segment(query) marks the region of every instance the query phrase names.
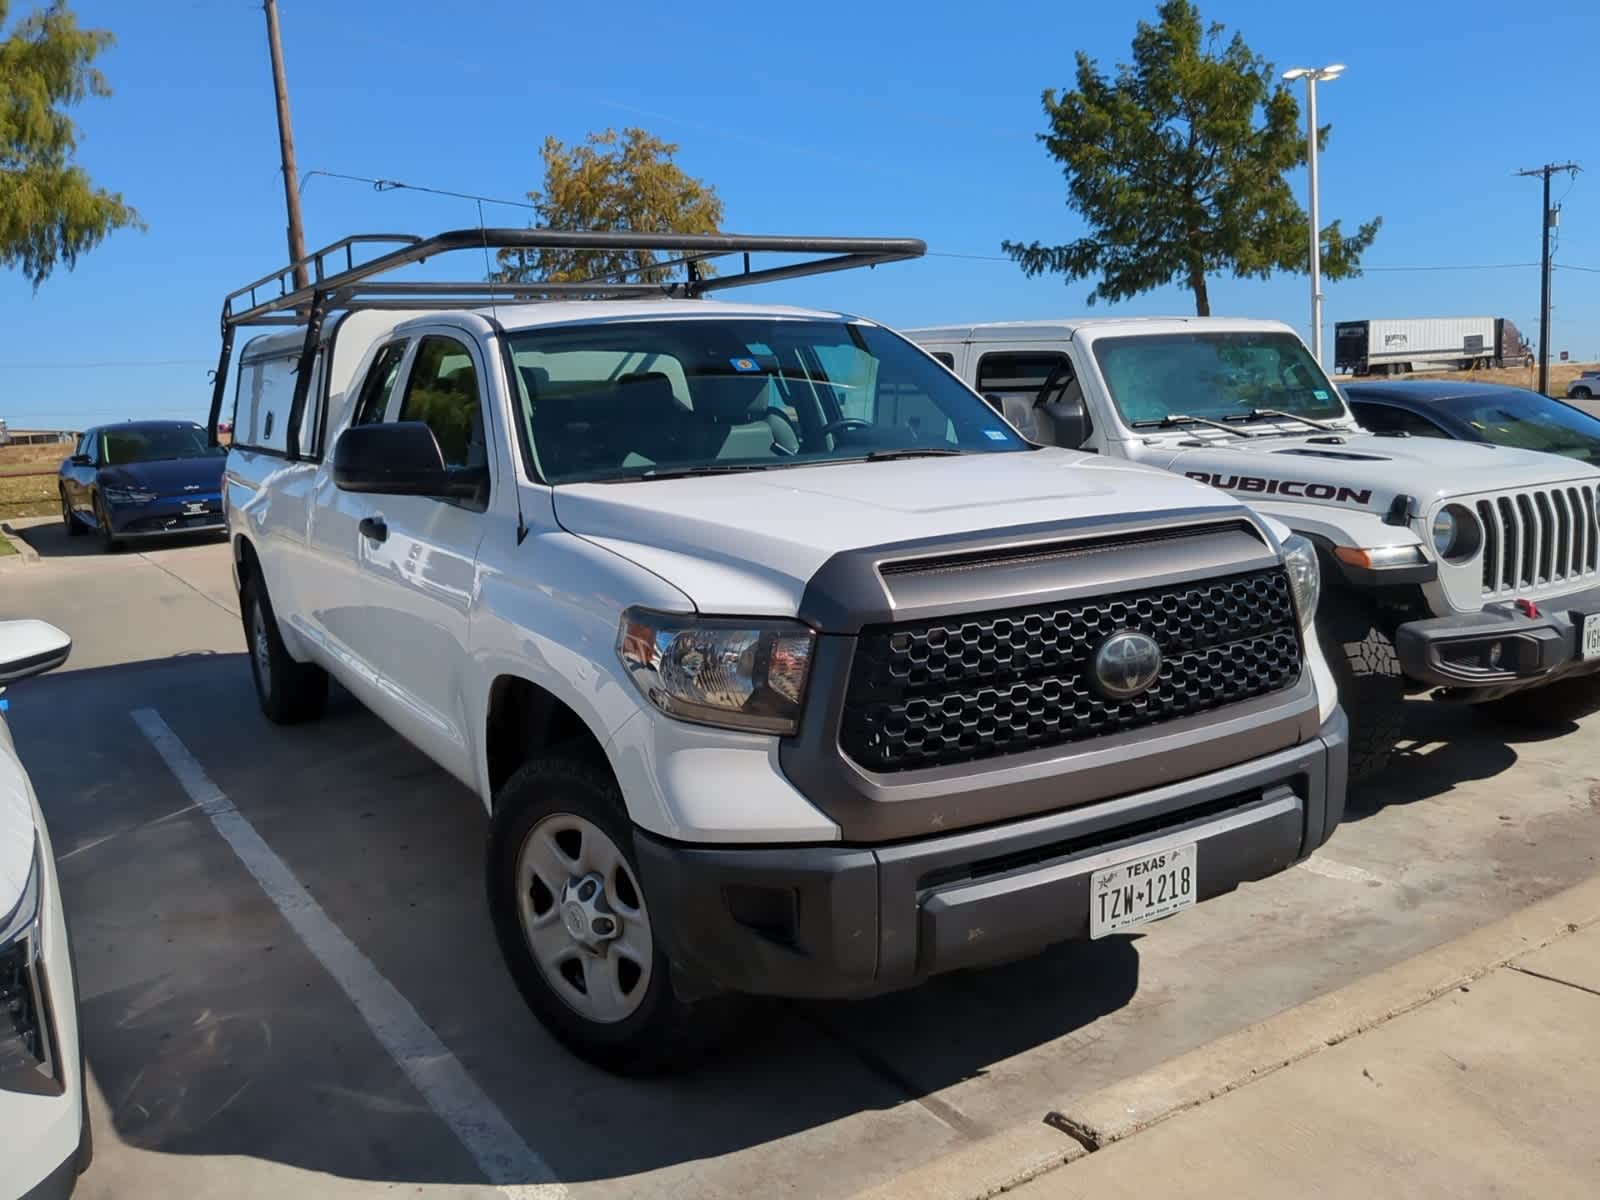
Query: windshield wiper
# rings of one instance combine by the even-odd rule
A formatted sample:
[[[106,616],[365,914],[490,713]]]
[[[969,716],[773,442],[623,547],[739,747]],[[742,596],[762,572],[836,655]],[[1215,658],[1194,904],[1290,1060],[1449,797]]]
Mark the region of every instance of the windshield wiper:
[[[1309,418],[1282,410],[1274,409],[1252,408],[1248,412],[1224,417],[1228,421],[1240,421],[1273,418],[1296,421],[1324,432],[1341,433],[1349,431],[1333,424]]]
[[[591,481],[602,483],[619,483],[671,479],[688,477],[762,471],[773,469],[779,464],[704,464],[693,466],[660,470],[650,469],[631,474]]]
[[[961,455],[963,451],[957,449],[938,447],[905,447],[890,449],[882,449],[871,451],[865,456],[865,460],[870,462],[921,457],[940,457]]]
[[[1159,420],[1136,421],[1131,423],[1133,428],[1169,428],[1183,424],[1198,424],[1217,429],[1237,437],[1248,438],[1254,435],[1212,419],[1185,414],[1171,414]]]

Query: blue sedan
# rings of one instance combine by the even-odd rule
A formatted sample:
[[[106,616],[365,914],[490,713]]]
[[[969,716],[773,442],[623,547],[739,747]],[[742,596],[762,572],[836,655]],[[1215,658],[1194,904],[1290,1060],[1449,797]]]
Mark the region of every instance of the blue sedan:
[[[1560,455],[1600,466],[1600,419],[1577,407],[1527,389],[1503,385],[1435,380],[1386,381],[1343,384],[1342,390],[1359,424],[1372,431],[1492,443]]]
[[[68,535],[77,536],[95,530],[106,550],[114,549],[125,539],[181,533],[226,530],[221,494],[226,449],[210,445],[203,427],[188,421],[139,421],[93,428],[84,433],[73,455],[62,463],[59,482],[62,516]]]

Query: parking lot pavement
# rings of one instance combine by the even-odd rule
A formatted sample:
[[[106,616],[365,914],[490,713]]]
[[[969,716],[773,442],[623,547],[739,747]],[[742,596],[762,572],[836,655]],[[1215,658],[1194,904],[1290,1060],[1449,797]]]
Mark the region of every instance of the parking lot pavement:
[[[318,958],[130,714],[151,709],[320,913],[468,1078],[474,1098],[574,1196],[846,1195],[1467,931],[1593,873],[1600,848],[1600,763],[1591,752],[1600,719],[1569,735],[1508,745],[1473,712],[1419,703],[1410,715],[1411,742],[1380,786],[1363,795],[1332,842],[1307,864],[1129,936],[1063,947],[1006,968],[939,979],[915,992],[854,1003],[760,1003],[731,1054],[682,1079],[617,1081],[567,1058],[527,1013],[499,962],[481,896],[484,816],[475,798],[341,694],[322,723],[284,730],[258,716],[234,619],[213,594],[227,571],[225,547],[201,545],[115,558],[101,584],[125,599],[119,629],[93,632],[93,605],[81,609],[96,659],[13,688],[12,727],[51,824],[80,961],[84,1030],[97,1124],[97,1162],[80,1189],[84,1197],[193,1195],[376,1195],[406,1184],[426,1195],[490,1194],[481,1159],[441,1115],[422,1063],[396,1063],[394,1030],[374,1030],[371,1008]],[[53,591],[79,563],[50,560],[7,577],[0,615],[19,615],[12,583],[24,574],[38,615],[65,621]],[[131,668],[157,655],[131,631],[169,622],[169,637],[214,651]]]

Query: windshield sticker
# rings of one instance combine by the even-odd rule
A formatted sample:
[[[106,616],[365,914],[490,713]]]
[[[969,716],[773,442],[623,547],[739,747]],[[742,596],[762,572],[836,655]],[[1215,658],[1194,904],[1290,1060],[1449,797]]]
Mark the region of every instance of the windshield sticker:
[[[1329,396],[1327,391],[1322,389],[1314,389],[1312,393],[1313,397],[1320,400],[1327,400]]]
[[[768,345],[761,343],[747,343],[747,349],[751,355],[772,357],[773,353]]]
[[[1190,471],[1187,476],[1221,489],[1245,493],[1273,495],[1348,503],[1365,506],[1371,504],[1372,490],[1293,480],[1283,480],[1199,471]]]
[[[757,372],[761,370],[760,366],[753,358],[746,358],[736,357],[729,360],[733,369],[738,372]]]
[[[996,429],[988,429],[984,431],[985,436],[994,441],[1007,441],[1007,436],[1003,431]]]

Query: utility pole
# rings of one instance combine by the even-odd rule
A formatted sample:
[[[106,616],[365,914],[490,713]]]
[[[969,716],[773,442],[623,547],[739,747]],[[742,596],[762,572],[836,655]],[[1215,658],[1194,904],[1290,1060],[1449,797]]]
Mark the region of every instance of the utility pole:
[[[1518,172],[1519,177],[1542,177],[1543,191],[1541,232],[1542,239],[1539,364],[1538,392],[1548,394],[1548,384],[1551,272],[1551,234],[1554,218],[1550,202],[1550,179],[1552,174],[1562,171],[1578,172],[1581,168],[1575,163],[1570,162],[1559,164],[1547,164],[1542,167]]]
[[[308,275],[304,264],[305,252],[292,127],[281,45],[276,0],[263,0],[274,83],[287,217],[287,235],[290,258],[294,266],[294,285],[297,291],[308,286]]]

